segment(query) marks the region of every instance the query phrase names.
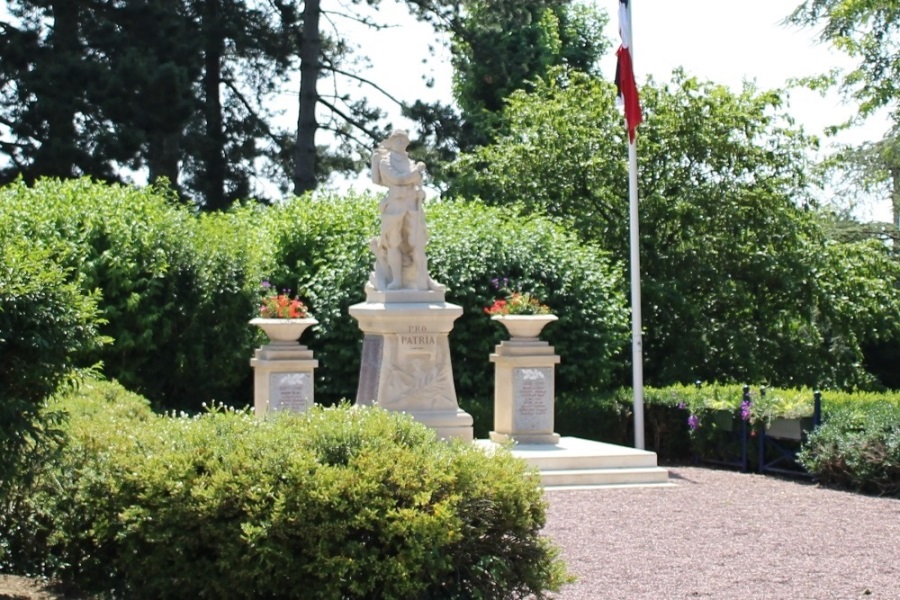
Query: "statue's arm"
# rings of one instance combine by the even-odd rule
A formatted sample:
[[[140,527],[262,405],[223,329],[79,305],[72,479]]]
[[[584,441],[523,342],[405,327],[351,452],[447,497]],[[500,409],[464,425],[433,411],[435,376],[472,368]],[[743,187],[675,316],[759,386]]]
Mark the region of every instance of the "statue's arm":
[[[382,181],[386,184],[391,185],[407,185],[420,183],[422,180],[422,174],[420,169],[410,170],[402,170],[395,168],[389,156],[382,159],[380,163],[380,172]]]

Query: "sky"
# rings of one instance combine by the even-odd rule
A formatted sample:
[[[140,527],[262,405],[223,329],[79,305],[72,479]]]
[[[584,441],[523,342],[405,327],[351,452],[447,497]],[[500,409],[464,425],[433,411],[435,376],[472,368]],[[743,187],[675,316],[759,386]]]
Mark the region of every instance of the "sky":
[[[760,89],[787,88],[790,79],[822,73],[834,67],[849,68],[854,64],[849,58],[817,40],[818,29],[782,25],[783,21],[801,0],[631,0],[634,69],[639,86],[651,76],[658,82],[668,81],[674,68],[682,67],[691,75],[740,90],[745,80],[753,81]],[[451,96],[451,70],[448,50],[442,49],[429,25],[418,23],[406,14],[402,3],[384,0],[377,16],[379,21],[398,25],[376,33],[361,28],[348,30],[342,20],[341,32],[347,34],[361,46],[361,52],[370,56],[372,64],[365,74],[402,100],[449,100]],[[797,89],[790,91],[786,109],[809,133],[822,135],[827,126],[840,123],[854,114],[854,107],[841,101],[836,92],[824,97],[808,90]],[[878,115],[864,125],[842,133],[836,140],[823,138],[824,148],[835,141],[854,144],[880,139],[889,126],[886,118]],[[618,44],[618,2],[614,0],[593,0],[595,5],[606,10],[612,18],[605,34]],[[602,71],[612,82],[615,70],[615,56],[611,54],[600,63]],[[872,213],[859,215],[889,220],[890,206],[869,207]],[[412,124],[403,120],[395,109],[390,112],[394,126],[413,129]],[[422,75],[434,78],[435,86],[427,89]],[[361,176],[351,187],[367,187],[365,177]],[[439,52],[433,57],[429,56],[429,46],[436,46]],[[296,122],[296,114],[288,117]]]

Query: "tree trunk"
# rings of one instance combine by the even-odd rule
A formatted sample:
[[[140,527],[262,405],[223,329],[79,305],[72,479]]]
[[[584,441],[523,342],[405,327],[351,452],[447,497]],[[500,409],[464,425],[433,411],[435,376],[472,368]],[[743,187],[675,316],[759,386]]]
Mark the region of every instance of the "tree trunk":
[[[39,111],[47,121],[46,134],[36,154],[32,168],[33,176],[70,177],[77,174],[77,165],[81,162],[76,143],[78,137],[75,125],[76,107],[76,94],[80,93],[78,80],[81,76],[80,69],[73,69],[73,64],[82,54],[78,38],[79,24],[79,5],[71,0],[54,0],[51,4],[53,27],[50,36],[50,43],[53,60],[45,63],[51,65],[43,79],[46,88],[42,94],[38,94]]]
[[[173,189],[178,189],[180,149],[180,137],[179,133],[161,132],[150,132],[147,153],[147,162],[150,183],[155,183],[164,178],[168,180]]]
[[[302,35],[300,53],[300,74],[299,112],[294,157],[293,180],[295,194],[299,196],[316,188],[316,155],[315,136],[318,125],[315,114],[318,100],[317,83],[321,68],[320,57],[322,44],[319,32],[320,0],[306,0],[304,6]]]
[[[892,181],[891,192],[893,225],[900,228],[900,166],[893,166],[890,170]]]
[[[202,159],[205,164],[201,177],[200,187],[204,192],[204,209],[209,210],[218,210],[226,208],[227,199],[225,192],[226,167],[225,156],[225,140],[220,92],[221,76],[221,63],[224,50],[224,35],[220,10],[220,0],[206,0],[206,25],[205,54],[205,72],[203,81],[206,129],[206,137]]]

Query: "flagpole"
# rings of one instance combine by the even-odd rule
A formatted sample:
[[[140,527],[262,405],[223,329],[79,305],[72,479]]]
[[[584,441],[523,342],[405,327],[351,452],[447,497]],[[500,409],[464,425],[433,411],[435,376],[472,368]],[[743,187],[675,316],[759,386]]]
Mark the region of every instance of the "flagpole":
[[[642,330],[639,238],[638,191],[636,140],[629,142],[628,152],[629,158],[629,193],[630,215],[630,259],[632,322],[633,391],[634,395],[633,403],[634,421],[634,444],[637,449],[645,449],[644,430]]]
[[[628,135],[629,176],[630,234],[630,265],[632,320],[633,395],[634,431],[634,446],[638,449],[645,449],[644,428],[643,371],[641,295],[638,190],[636,136]],[[630,38],[628,42],[632,67],[634,63],[634,49],[633,32],[631,19],[632,11],[627,10],[627,27]]]

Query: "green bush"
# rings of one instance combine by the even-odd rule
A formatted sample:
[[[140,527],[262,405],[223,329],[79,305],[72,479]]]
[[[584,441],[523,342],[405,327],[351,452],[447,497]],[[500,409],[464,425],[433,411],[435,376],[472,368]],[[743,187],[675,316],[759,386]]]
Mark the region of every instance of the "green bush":
[[[809,435],[798,457],[798,461],[824,484],[866,493],[900,497],[900,394],[879,396],[867,394],[853,401],[848,400],[848,396],[838,397],[831,407],[827,397],[823,402],[825,417],[823,424]]]
[[[26,475],[43,457],[58,416],[45,409],[46,400],[60,390],[77,381],[81,373],[92,365],[85,360],[103,341],[98,332],[97,295],[83,293],[74,275],[52,262],[50,250],[23,240],[4,236],[0,231],[0,456],[0,497],[17,477]]]
[[[120,450],[115,445],[130,439],[132,444],[139,442],[132,432],[139,430],[156,418],[147,400],[126,390],[116,383],[101,382],[88,378],[81,386],[57,397],[50,404],[50,409],[63,417],[61,435],[54,439],[52,460],[30,465],[30,480],[11,487],[0,501],[0,551],[0,571],[36,577],[66,572],[65,580],[87,577],[92,573],[106,573],[104,563],[110,559],[109,548],[97,547],[95,524],[109,523],[117,520],[109,503],[93,502],[88,495],[99,492],[104,475],[113,483],[114,473],[102,474],[103,466],[116,462],[107,453]],[[101,509],[108,510],[102,516],[97,512]]]
[[[103,361],[106,375],[168,407],[199,408],[202,401],[248,401],[250,374],[247,364],[256,332],[246,324],[256,308],[260,275],[253,266],[259,263],[259,244],[245,211],[234,214],[198,216],[179,203],[170,190],[104,185],[86,179],[71,181],[41,180],[31,188],[19,183],[0,189],[0,233],[42,245],[53,242],[52,261],[81,276],[75,280],[84,291],[100,290],[102,315],[107,320],[101,331],[115,342],[92,354],[94,359]]]
[[[14,519],[35,529],[18,531],[17,541],[31,547],[14,554],[13,568],[55,577],[74,591],[139,598],[181,597],[218,598],[515,598],[555,589],[568,578],[554,548],[541,533],[546,507],[534,473],[504,450],[491,456],[472,444],[439,442],[432,431],[404,416],[372,408],[316,408],[304,415],[287,415],[261,422],[244,412],[220,409],[195,417],[153,415],[135,398],[114,385],[97,383],[67,398],[70,441],[57,468],[41,480]]]
[[[627,311],[621,279],[602,250],[579,242],[576,237],[548,220],[537,216],[520,217],[512,211],[459,200],[433,202],[428,205],[429,269],[433,278],[447,286],[446,301],[463,306],[464,313],[455,323],[450,338],[457,395],[483,402],[493,396],[493,367],[487,357],[507,334],[482,312],[496,295],[491,279],[507,277],[529,291],[538,293],[560,318],[547,328],[545,336],[564,358],[557,371],[557,387],[560,391],[593,389],[608,386],[620,365],[618,356],[627,339]],[[365,300],[364,288],[373,264],[367,240],[378,233],[377,198],[368,196],[301,198],[267,210],[262,221],[263,237],[274,242],[273,254],[281,263],[273,265],[270,280],[275,286],[301,292],[320,323],[308,343],[321,363],[317,373],[317,399],[327,404],[355,396],[359,369],[362,335],[355,320],[347,314],[349,306]]]

